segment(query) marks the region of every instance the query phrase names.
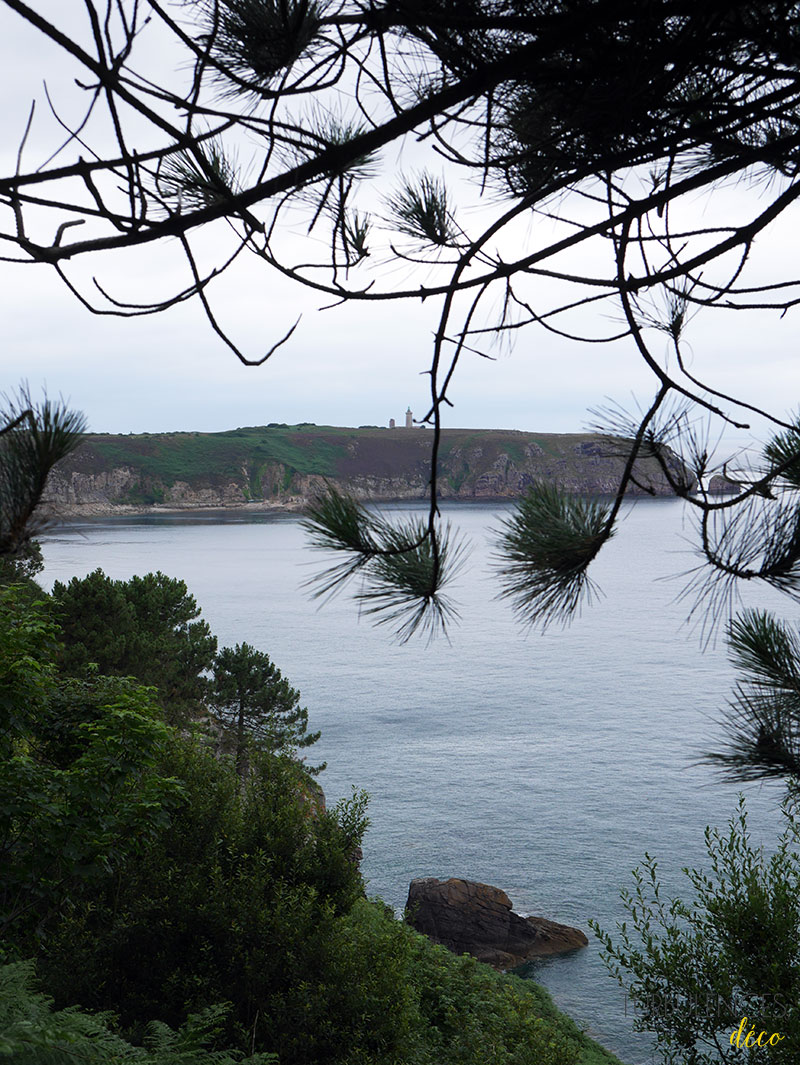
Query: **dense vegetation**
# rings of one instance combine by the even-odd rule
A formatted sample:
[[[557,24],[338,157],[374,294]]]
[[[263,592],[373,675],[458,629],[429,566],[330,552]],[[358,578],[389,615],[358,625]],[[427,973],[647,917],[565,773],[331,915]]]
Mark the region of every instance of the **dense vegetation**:
[[[636,1008],[638,1028],[655,1033],[662,1061],[670,1065],[715,1065],[719,1063],[762,1062],[772,1065],[795,1065],[800,1043],[800,819],[791,808],[775,854],[768,855],[751,841],[743,798],[726,830],[706,829],[707,867],[703,870],[685,870],[689,891],[687,898],[664,898],[656,861],[648,855],[641,869],[635,870],[633,890],[622,892],[627,918],[616,937],[600,932],[606,961]]]
[[[200,645],[213,657],[211,638],[184,586],[160,574],[116,583],[99,572],[35,598],[21,585],[0,588],[0,929],[0,1059],[20,1064],[140,1061],[145,1065],[277,1063],[284,1065],[513,1065],[597,1065],[614,1061],[559,1014],[539,988],[433,946],[365,894],[357,860],[366,818],[361,794],[326,811],[319,788],[294,754],[316,738],[296,716],[297,696],[265,656],[244,645],[225,652],[216,691],[225,693],[231,666],[241,659],[251,680],[258,666],[284,699],[270,728],[271,701],[251,698],[246,770],[225,744],[224,722],[190,723],[186,702],[170,713],[168,691],[192,690],[200,659],[180,652]],[[158,638],[169,642],[177,657],[168,663],[152,653]],[[136,613],[131,602],[138,597],[170,607]],[[186,687],[175,689],[175,661],[184,664]],[[275,742],[288,705],[290,734]]]
[[[160,573],[135,576],[126,582],[111,580],[99,569],[82,579],[74,578],[67,585],[57,581],[51,594],[59,616],[64,645],[60,653],[60,664],[67,674],[80,675],[91,665],[103,675],[134,676],[143,683],[158,688],[173,720],[199,709],[208,684],[202,674],[213,666],[217,643],[205,621],[198,620],[200,611],[183,581],[171,579]]]

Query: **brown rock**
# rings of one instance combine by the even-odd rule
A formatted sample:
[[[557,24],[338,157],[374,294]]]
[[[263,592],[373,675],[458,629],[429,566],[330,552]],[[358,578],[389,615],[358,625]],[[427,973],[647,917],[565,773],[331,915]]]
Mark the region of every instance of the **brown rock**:
[[[563,952],[587,945],[588,940],[580,930],[539,917],[524,918],[513,912],[511,902],[506,893],[496,887],[457,878],[442,881],[435,878],[424,878],[411,881],[406,909],[406,921],[434,942],[442,945],[456,953],[469,953],[481,961],[501,969],[512,968],[538,956]]]
[[[537,943],[536,956],[562,953],[588,945],[588,940],[584,933],[579,929],[552,921],[540,916],[529,916],[523,919],[535,930],[537,937]]]

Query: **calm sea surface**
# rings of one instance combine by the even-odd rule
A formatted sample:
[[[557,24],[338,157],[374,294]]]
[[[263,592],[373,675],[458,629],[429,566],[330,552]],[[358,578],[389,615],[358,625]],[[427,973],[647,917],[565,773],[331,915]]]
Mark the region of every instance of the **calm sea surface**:
[[[324,560],[307,547],[296,515],[215,514],[99,520],[57,528],[44,542],[45,582],[86,574],[98,566],[115,579],[157,570],[185,580],[222,646],[246,641],[269,653],[309,706],[311,724],[323,732],[310,757],[329,764],[321,779],[330,803],[363,787],[372,799],[362,867],[370,892],[401,908],[411,878],[461,876],[506,889],[518,912],[535,913],[584,928],[592,917],[609,930],[624,917],[618,895],[646,851],[657,857],[666,889],[685,893],[681,867],[707,864],[702,837],[706,824],[723,825],[733,812],[738,788],[717,783],[710,770],[694,764],[700,751],[718,740],[715,716],[730,692],[733,675],[722,641],[702,652],[698,636],[684,625],[687,607],[674,602],[683,581],[662,579],[695,566],[683,505],[673,500],[638,503],[592,568],[605,595],[568,629],[526,635],[495,596],[490,534],[509,510],[487,506],[453,505],[448,513],[471,543],[471,556],[453,589],[463,617],[447,641],[393,646],[387,633],[359,619],[353,602],[340,598],[319,609],[300,588]],[[630,1065],[651,1061],[649,1037],[635,1033],[622,991],[607,975],[594,940],[587,949],[537,965],[533,975],[550,989],[557,1003]],[[770,848],[780,826],[779,787],[746,787],[753,837]],[[746,603],[773,607],[793,618],[791,604],[763,591]]]

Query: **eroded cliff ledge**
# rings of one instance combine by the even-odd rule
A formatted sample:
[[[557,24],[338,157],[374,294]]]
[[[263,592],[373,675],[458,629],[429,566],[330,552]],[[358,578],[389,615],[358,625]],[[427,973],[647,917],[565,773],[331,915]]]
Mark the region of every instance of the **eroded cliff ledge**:
[[[83,444],[53,471],[48,494],[55,504],[81,507],[115,506],[224,507],[249,504],[300,506],[327,481],[365,500],[414,500],[426,497],[432,433],[424,429],[337,428],[305,424],[296,426],[270,425],[214,434],[188,433],[126,435],[89,434]],[[463,500],[502,500],[522,495],[535,480],[558,483],[573,493],[606,494],[615,491],[625,462],[625,443],[589,434],[542,434],[513,431],[451,429],[443,430],[439,467],[440,497]],[[658,495],[671,494],[658,463],[651,459],[636,464],[637,493],[646,488]],[[679,460],[670,460],[678,471]]]

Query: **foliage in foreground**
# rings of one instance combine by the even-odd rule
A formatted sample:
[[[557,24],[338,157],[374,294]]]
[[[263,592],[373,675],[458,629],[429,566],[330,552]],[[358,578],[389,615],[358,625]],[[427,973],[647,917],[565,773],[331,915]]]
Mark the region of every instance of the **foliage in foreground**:
[[[361,900],[337,923],[330,939],[321,941],[318,979],[304,986],[306,1002],[301,1024],[292,1032],[287,1029],[281,1056],[272,1053],[210,1048],[218,1042],[231,1004],[209,1007],[191,1016],[176,1030],[160,1021],[146,1025],[139,1046],[120,1035],[111,1013],[92,1014],[75,1007],[54,1011],[51,999],[33,989],[33,965],[28,962],[0,966],[0,1060],[19,1065],[138,1062],[147,1065],[266,1065],[270,1062],[340,1062],[344,1065],[535,1065],[619,1065],[616,1059],[583,1035],[572,1022],[556,1011],[546,993],[529,981],[496,973],[467,956],[457,957],[395,920],[381,902]]]
[[[161,828],[181,789],[171,773],[153,773],[169,733],[152,701],[152,692],[123,679],[100,678],[77,691],[71,682],[60,690],[52,662],[58,633],[45,602],[30,603],[26,590],[0,589],[0,885],[0,935],[29,937],[32,944],[41,940],[61,914],[65,901],[78,899],[92,884],[105,879],[127,856],[138,853]]]
[[[721,770],[729,779],[740,780],[795,777],[800,779],[800,634],[766,611],[746,610],[731,623],[729,631],[730,655],[739,672],[739,679],[730,702],[723,715],[726,742],[722,750],[708,755],[706,760]]]
[[[266,756],[254,761],[244,791],[233,766],[202,747],[174,737],[159,772],[172,772],[182,784],[185,799],[155,840],[81,901],[48,939],[39,967],[48,989],[64,1004],[74,995],[82,1004],[119,1013],[124,1027],[140,1034],[143,1023],[155,1016],[177,1027],[189,1012],[201,1011],[207,1004],[228,1000],[233,1003],[225,1034],[235,1045],[279,1049],[286,1032],[302,1019],[303,986],[313,979],[320,942],[324,943],[337,916],[347,913],[364,889],[354,858],[365,824],[360,800],[323,813],[303,791],[303,775],[296,765]]]
[[[621,896],[631,921],[620,926],[618,940],[596,927],[610,971],[629,994],[638,1011],[637,1028],[654,1031],[662,1059],[675,1065],[708,1065],[719,1062],[767,1062],[771,1065],[795,1062],[800,1041],[800,815],[797,804],[800,793],[800,638],[795,630],[765,611],[746,610],[730,623],[728,634],[729,653],[740,677],[723,715],[724,745],[704,758],[730,780],[782,779],[788,783],[784,830],[771,857],[750,841],[743,797],[727,832],[706,828],[706,847],[710,862],[709,871],[684,869],[693,893],[689,901],[663,897],[656,861],[647,855],[643,868],[634,871],[635,887]]]
[[[656,862],[648,856],[643,868],[634,871],[635,889],[622,895],[631,922],[620,925],[618,939],[592,925],[603,945],[608,968],[626,990],[638,1012],[637,1029],[654,1031],[663,1060],[670,1065],[715,1065],[719,1062],[767,1062],[771,1065],[796,1063],[800,1032],[800,817],[793,805],[786,808],[786,828],[771,858],[750,842],[744,800],[740,799],[738,815],[729,822],[728,832],[706,829],[706,844],[710,862],[709,871],[685,870],[694,896],[688,901],[663,898]],[[752,1025],[756,1031],[784,1037],[770,1046],[743,1045]],[[730,1041],[747,1017],[738,1047]]]
[[[131,1060],[153,1065],[225,1065],[241,1060],[264,1063],[276,1054],[282,1065],[570,1065],[591,1061],[579,1032],[549,1010],[533,986],[437,948],[393,917],[383,904],[367,902],[356,858],[366,823],[363,797],[323,810],[316,786],[296,761],[253,750],[244,781],[230,758],[216,755],[207,741],[165,725],[151,690],[120,677],[63,677],[55,668],[58,632],[46,602],[35,604],[17,588],[0,591],[0,828],[3,959],[15,963],[0,969],[0,1058],[18,1065]],[[43,995],[30,989],[31,968],[20,960],[34,957]]]
[[[207,1046],[217,1032],[226,1007],[210,1007],[200,1014],[190,1016],[177,1032],[160,1022],[153,1022],[148,1028],[144,1046],[135,1046],[114,1031],[112,1018],[108,1015],[92,1015],[74,1008],[54,1011],[51,1000],[33,987],[33,963],[19,962],[0,967],[0,1061],[16,1065],[121,1065],[126,1062],[141,1065],[269,1065],[278,1059],[273,1054],[257,1054],[246,1057],[235,1051],[209,1051]]]
[[[175,768],[189,799],[156,842],[78,908],[50,938],[40,967],[47,986],[61,1003],[77,999],[91,1008],[118,1011],[124,1028],[138,1040],[146,1034],[146,1020],[156,1016],[175,1028],[209,1002],[228,1000],[233,1006],[222,1028],[225,1045],[275,1050],[284,1065],[431,1065],[448,1062],[487,1065],[571,1065],[580,1059],[576,1035],[541,1017],[540,1002],[523,981],[498,976],[470,958],[456,958],[394,919],[382,904],[363,900],[361,880],[343,839],[354,845],[363,827],[358,803],[309,821],[308,810],[274,765],[268,777],[251,780],[244,798],[232,769],[190,754]]]

